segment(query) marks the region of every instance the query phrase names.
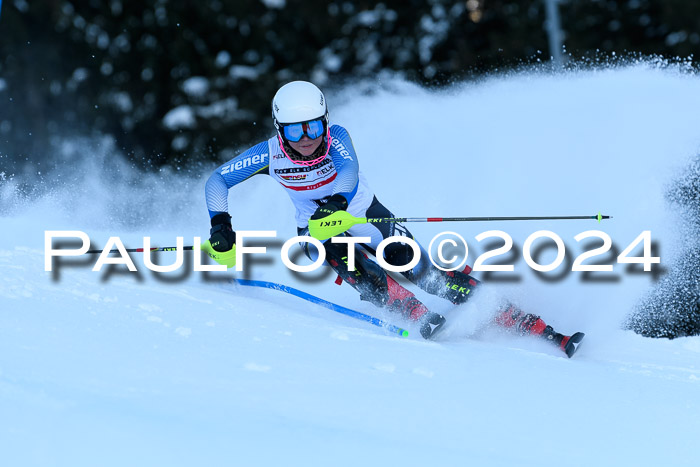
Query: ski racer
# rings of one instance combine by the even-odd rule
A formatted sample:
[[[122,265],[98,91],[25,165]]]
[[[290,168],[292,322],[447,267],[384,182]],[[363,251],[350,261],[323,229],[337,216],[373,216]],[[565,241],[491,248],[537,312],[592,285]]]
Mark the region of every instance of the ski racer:
[[[272,99],[272,118],[277,135],[250,148],[217,168],[206,182],[206,201],[211,220],[210,240],[203,246],[214,260],[229,267],[234,266],[236,237],[228,210],[228,190],[256,175],[269,175],[286,191],[295,207],[298,235],[309,235],[309,222],[325,218],[343,210],[357,217],[395,217],[377,198],[359,168],[359,161],[348,131],[340,125],[331,125],[325,95],[313,83],[295,80],[281,87]],[[354,225],[341,235],[371,238],[369,242],[355,247],[355,270],[351,271],[346,264],[348,245],[325,241],[326,261],[339,277],[359,292],[361,299],[400,313],[409,320],[419,323],[421,335],[426,339],[435,336],[445,325],[446,320],[442,315],[430,311],[417,298],[370,258],[382,240],[391,236],[404,236],[415,240],[409,230],[399,223]],[[457,304],[465,303],[480,282],[470,275],[472,269],[468,266],[462,271],[445,272],[432,265],[423,249],[421,259],[414,268],[402,274],[419,288]],[[538,316],[524,312],[509,304],[495,317],[495,322],[503,327],[550,340],[571,356],[583,335],[579,332],[572,338],[556,332]],[[384,260],[391,265],[405,265],[411,261],[414,252],[408,244],[392,243],[384,251]],[[315,261],[318,253],[313,245],[303,242],[302,247],[308,257]]]

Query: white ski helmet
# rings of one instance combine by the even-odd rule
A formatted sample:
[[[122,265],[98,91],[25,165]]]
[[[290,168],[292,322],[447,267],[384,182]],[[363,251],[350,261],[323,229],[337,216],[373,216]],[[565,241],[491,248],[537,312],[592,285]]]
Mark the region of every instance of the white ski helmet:
[[[314,165],[325,158],[330,148],[329,117],[325,96],[320,89],[310,82],[302,81],[293,81],[281,87],[275,95],[272,101],[272,116],[282,150],[289,159],[296,164],[307,166]],[[323,139],[317,150],[310,156],[304,156],[297,152],[288,144],[290,140],[285,134],[286,131],[292,137],[300,138],[305,134],[312,139],[318,138],[317,134],[323,134]],[[304,125],[307,121],[311,125]],[[298,141],[298,139],[291,139],[291,141]],[[322,125],[317,121],[321,121]]]
[[[321,90],[312,83],[304,81],[293,81],[281,87],[274,96],[272,103],[272,117],[277,129],[280,124],[297,123],[309,121],[320,118],[328,119],[328,112],[325,97]]]

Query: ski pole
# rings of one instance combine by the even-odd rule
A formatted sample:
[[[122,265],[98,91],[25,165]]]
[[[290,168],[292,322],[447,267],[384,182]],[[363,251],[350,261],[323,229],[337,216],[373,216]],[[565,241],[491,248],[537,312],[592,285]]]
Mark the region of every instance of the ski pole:
[[[337,211],[329,216],[319,219],[309,221],[309,231],[311,236],[322,241],[335,236],[347,230],[355,225],[368,223],[372,224],[387,223],[420,222],[470,222],[493,221],[515,221],[538,220],[596,220],[611,219],[612,216],[599,214],[592,216],[534,216],[512,217],[425,217],[421,218],[393,217],[372,218],[354,217],[346,211]]]
[[[613,216],[604,216],[599,214],[594,216],[536,216],[514,217],[453,217],[439,218],[435,217],[417,218],[367,218],[365,223],[379,223],[420,222],[460,222],[501,221],[513,221],[536,220],[570,220],[597,219],[599,222],[603,219],[609,219]],[[356,218],[360,220],[363,218]]]
[[[337,235],[345,231],[355,225],[369,223],[373,224],[388,223],[421,222],[470,222],[493,221],[516,221],[539,220],[596,220],[600,223],[603,219],[612,219],[612,216],[599,214],[591,216],[529,216],[489,217],[418,217],[414,218],[402,217],[364,218],[353,216],[346,211],[338,211],[333,214],[321,219],[309,221],[309,229],[311,236],[322,241]],[[176,251],[178,247],[155,247],[150,249],[151,252],[164,251]],[[125,249],[126,253],[139,252],[144,252],[144,248]],[[94,249],[86,252],[86,254],[99,254],[103,251]],[[194,246],[184,246],[183,251],[192,251]],[[118,253],[120,250],[110,250],[109,253]]]
[[[153,247],[148,250],[152,252],[165,251],[177,251],[178,247]],[[146,251],[142,248],[133,248],[123,250],[128,253],[136,253]],[[103,252],[102,250],[95,249],[89,250],[84,254],[98,254]],[[195,248],[192,246],[183,246],[182,251],[190,251]],[[109,250],[109,253],[119,253],[119,249]]]
[[[376,326],[386,328],[391,334],[397,334],[402,337],[408,337],[408,331],[377,318],[356,311],[333,303],[294,288],[280,284],[266,281],[239,279],[234,279],[235,283],[245,286],[268,288],[285,292],[337,312],[351,317],[357,319],[368,322]]]

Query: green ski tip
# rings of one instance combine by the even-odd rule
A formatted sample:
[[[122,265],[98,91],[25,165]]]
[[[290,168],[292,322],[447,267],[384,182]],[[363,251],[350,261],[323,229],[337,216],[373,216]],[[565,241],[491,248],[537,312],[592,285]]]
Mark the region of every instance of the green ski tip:
[[[600,212],[599,211],[597,218],[598,222],[600,223],[602,219],[602,216]]]
[[[405,330],[401,330],[401,336],[404,337],[408,337],[409,334],[408,331]]]

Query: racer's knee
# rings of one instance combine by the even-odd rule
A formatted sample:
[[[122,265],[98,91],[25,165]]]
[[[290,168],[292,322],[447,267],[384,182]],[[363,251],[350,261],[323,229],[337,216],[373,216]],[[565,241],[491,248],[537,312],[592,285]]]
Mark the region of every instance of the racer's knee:
[[[395,242],[389,244],[384,250],[384,258],[387,263],[393,266],[403,266],[410,263],[415,256],[413,248],[408,243],[401,243]]]
[[[414,283],[420,282],[425,275],[430,271],[430,263],[428,255],[424,248],[418,242],[414,242],[419,246],[417,252],[410,244],[406,243],[392,242],[384,250],[384,260],[392,266],[404,266],[413,261],[416,255],[419,255],[418,263],[411,269],[401,273]]]

